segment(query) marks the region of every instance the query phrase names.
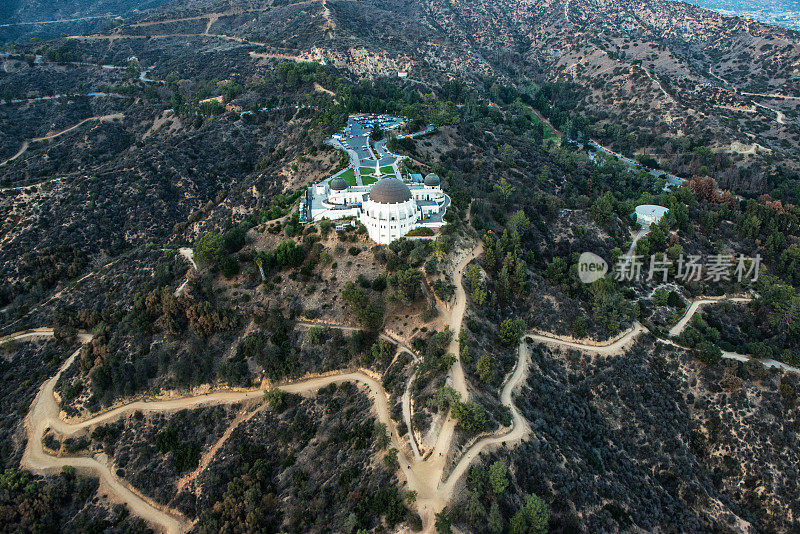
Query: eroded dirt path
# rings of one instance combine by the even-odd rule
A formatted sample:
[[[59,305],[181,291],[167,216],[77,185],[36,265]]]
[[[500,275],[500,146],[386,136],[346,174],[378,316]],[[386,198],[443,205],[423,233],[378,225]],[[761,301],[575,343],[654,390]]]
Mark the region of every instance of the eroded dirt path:
[[[10,158],[0,163],[0,167],[1,167],[17,159],[23,154],[24,154],[32,143],[36,143],[53,139],[65,134],[78,128],[84,124],[91,121],[97,121],[102,122],[122,119],[125,114],[119,113],[90,117],[81,121],[74,125],[60,131],[54,132],[50,132],[44,136],[31,139],[30,141],[24,141],[19,151]]]
[[[185,524],[181,520],[157,508],[136,493],[112,473],[104,455],[93,457],[56,457],[48,454],[43,450],[42,437],[48,428],[55,426],[60,422],[59,415],[60,409],[54,398],[54,388],[60,376],[74,361],[82,349],[78,349],[66,360],[54,377],[44,383],[37,394],[25,419],[27,443],[21,462],[21,467],[40,474],[57,474],[64,466],[70,466],[99,477],[102,485],[115,499],[126,504],[131,512],[163,531],[176,534],[184,531]],[[91,335],[81,341],[85,343],[91,340]]]
[[[24,141],[21,146],[17,153],[12,156],[4,161],[0,162],[0,167],[1,167],[15,160],[27,151],[30,143],[29,141]]]
[[[379,380],[362,370],[332,372],[276,386],[284,392],[313,396],[319,389],[334,383],[355,382],[367,391],[377,419],[386,426],[393,447],[397,449],[401,472],[409,491],[417,491],[417,510],[423,521],[423,532],[434,532],[435,517],[448,503],[456,492],[461,478],[486,448],[518,443],[530,436],[530,426],[513,402],[513,393],[529,377],[530,355],[529,342],[548,343],[611,356],[623,354],[626,347],[648,329],[636,322],[631,329],[617,338],[604,343],[592,343],[566,339],[539,332],[527,334],[519,346],[517,362],[500,392],[500,401],[512,414],[511,426],[479,439],[462,454],[445,480],[443,475],[454,435],[455,421],[449,417],[438,436],[432,451],[426,458],[421,458],[411,435],[413,455],[410,459],[405,452],[405,440],[400,437],[396,426],[390,415],[390,399]],[[93,426],[112,422],[133,412],[169,412],[206,406],[263,400],[264,389],[220,390],[200,395],[136,400],[83,420],[67,421],[62,419],[54,394],[54,387],[62,373],[73,363],[81,350],[77,350],[67,359],[56,374],[41,387],[24,422],[28,440],[21,464],[24,468],[40,473],[53,473],[68,465],[100,477],[103,490],[114,500],[126,504],[132,513],[142,518],[156,529],[172,534],[186,531],[192,524],[177,511],[165,508],[137,492],[114,473],[105,455],[64,457],[51,456],[44,451],[41,440],[48,428],[69,436],[86,431]],[[454,275],[457,291],[448,324],[457,336],[466,308],[466,295],[462,287],[463,269],[483,251],[480,243],[457,263]],[[254,410],[240,414],[217,442],[202,457],[199,467],[179,482],[181,488],[211,464],[216,453],[237,427],[267,406],[263,404]],[[449,348],[457,358],[450,375],[455,388],[466,394],[468,390],[460,360],[457,337]],[[54,335],[52,329],[37,329],[8,336],[1,341],[21,341]],[[700,299],[691,305],[681,323],[681,331],[700,306],[722,299]],[[298,326],[325,326],[347,330],[358,330],[353,327],[306,322]],[[380,336],[415,356],[411,350],[386,335]],[[82,333],[79,339],[84,343],[91,341],[92,335]],[[741,355],[729,355],[733,359],[747,358]],[[409,393],[410,379],[405,389]],[[671,340],[660,340],[673,345]],[[410,414],[405,424],[410,424]]]
[[[683,332],[694,315],[698,311],[700,307],[709,304],[714,304],[722,302],[726,300],[731,302],[742,303],[752,302],[752,297],[733,297],[729,298],[722,296],[724,297],[716,297],[700,298],[693,301],[682,318],[670,329],[668,333],[670,337],[677,337]]]
[[[540,333],[531,333],[526,335],[538,342],[557,345],[572,348],[586,352],[589,352],[612,356],[624,353],[625,349],[631,344],[643,333],[649,331],[637,321],[631,328],[622,335],[606,342],[590,343],[584,341],[567,339],[551,335]]]

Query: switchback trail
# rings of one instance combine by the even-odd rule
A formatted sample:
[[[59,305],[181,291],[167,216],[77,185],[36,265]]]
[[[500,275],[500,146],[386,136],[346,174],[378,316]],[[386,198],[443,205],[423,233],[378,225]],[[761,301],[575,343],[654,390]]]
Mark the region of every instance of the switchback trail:
[[[408,490],[417,492],[417,509],[423,521],[423,532],[434,532],[436,514],[446,506],[456,491],[459,481],[485,449],[505,443],[514,444],[527,438],[531,431],[528,423],[513,402],[513,393],[529,377],[530,355],[530,342],[548,343],[611,356],[622,354],[626,345],[648,330],[636,322],[633,327],[618,338],[605,343],[588,344],[539,333],[530,333],[519,343],[517,363],[500,392],[500,402],[508,408],[512,416],[511,426],[479,439],[458,458],[452,471],[445,479],[443,475],[454,434],[455,421],[448,417],[445,427],[449,430],[440,432],[431,454],[420,459],[418,451],[409,459],[389,409],[389,397],[379,380],[362,370],[333,372],[275,386],[286,392],[303,395],[313,395],[321,388],[335,383],[352,382],[359,384],[367,390],[377,419],[386,426],[393,447],[397,449],[401,472],[407,483]],[[171,534],[185,532],[192,524],[178,512],[159,505],[138,492],[115,474],[114,467],[102,453],[94,456],[54,457],[43,450],[42,439],[48,428],[67,436],[87,431],[95,425],[109,423],[134,412],[163,413],[214,405],[234,404],[246,401],[263,402],[264,389],[220,390],[198,395],[175,397],[162,397],[136,400],[83,420],[67,421],[60,418],[60,408],[54,396],[54,388],[61,374],[72,365],[81,349],[67,359],[56,374],[42,385],[25,419],[27,442],[21,466],[39,473],[53,473],[65,466],[72,466],[100,477],[103,489],[115,500],[126,504],[132,513],[142,518],[155,528]],[[266,407],[265,403],[253,412],[239,416],[213,447],[202,456],[200,467],[180,482],[182,487],[212,462],[217,451],[238,425]],[[457,293],[449,323],[457,336],[466,306],[466,295],[462,289]],[[53,336],[52,329],[43,328],[21,332],[2,338],[0,342],[20,341]],[[457,289],[461,287],[463,269],[482,250],[479,244],[457,264],[454,279]],[[700,299],[687,309],[684,325],[702,304],[720,300]],[[458,357],[453,369],[460,368],[459,348],[456,340],[451,348]],[[89,334],[79,334],[81,343],[88,343],[93,337]],[[397,341],[385,335],[380,336],[415,355]],[[350,331],[357,328],[338,325],[321,325]],[[318,323],[300,322],[299,326],[316,326]],[[465,379],[458,387],[467,392]],[[741,355],[728,355],[733,359],[747,358]]]

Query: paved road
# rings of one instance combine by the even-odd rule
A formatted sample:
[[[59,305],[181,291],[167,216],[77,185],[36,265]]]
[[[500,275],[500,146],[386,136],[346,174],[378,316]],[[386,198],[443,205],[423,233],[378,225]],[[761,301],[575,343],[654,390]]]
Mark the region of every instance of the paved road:
[[[664,177],[667,182],[664,189],[666,190],[671,187],[679,187],[685,180],[669,173],[645,167],[637,161],[627,157],[600,144],[593,140],[591,140],[587,143],[594,148],[594,149],[615,157],[632,168],[643,169],[647,171],[653,176],[657,178]]]

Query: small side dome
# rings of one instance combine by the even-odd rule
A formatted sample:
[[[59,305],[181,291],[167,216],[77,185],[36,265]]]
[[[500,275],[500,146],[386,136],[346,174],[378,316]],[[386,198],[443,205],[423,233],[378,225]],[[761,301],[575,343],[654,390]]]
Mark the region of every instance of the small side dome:
[[[424,179],[424,185],[432,187],[439,186],[441,182],[440,183],[440,179],[437,174],[429,173]]]
[[[335,191],[339,191],[344,190],[348,187],[344,179],[340,178],[335,178],[330,181],[330,189]]]

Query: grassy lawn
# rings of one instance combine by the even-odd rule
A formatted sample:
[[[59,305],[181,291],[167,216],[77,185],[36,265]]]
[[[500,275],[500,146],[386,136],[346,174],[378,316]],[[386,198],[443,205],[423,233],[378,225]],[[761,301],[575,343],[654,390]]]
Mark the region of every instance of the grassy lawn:
[[[541,124],[543,129],[543,136],[544,140],[548,140],[553,141],[557,143],[560,141],[553,130],[552,130],[545,124],[541,120],[538,116],[530,106],[526,106],[529,110],[529,116],[533,124],[537,125]]]
[[[356,184],[355,172],[354,169],[350,168],[341,175],[340,177],[345,180],[346,184],[349,186],[355,186]]]
[[[376,182],[378,180],[373,176],[368,176],[362,175],[362,182],[364,186],[370,185]]]
[[[394,168],[391,166],[386,166],[380,168],[381,173],[386,174],[394,174]]]
[[[360,173],[362,176],[367,175],[373,175],[375,170],[373,167],[360,167]]]

